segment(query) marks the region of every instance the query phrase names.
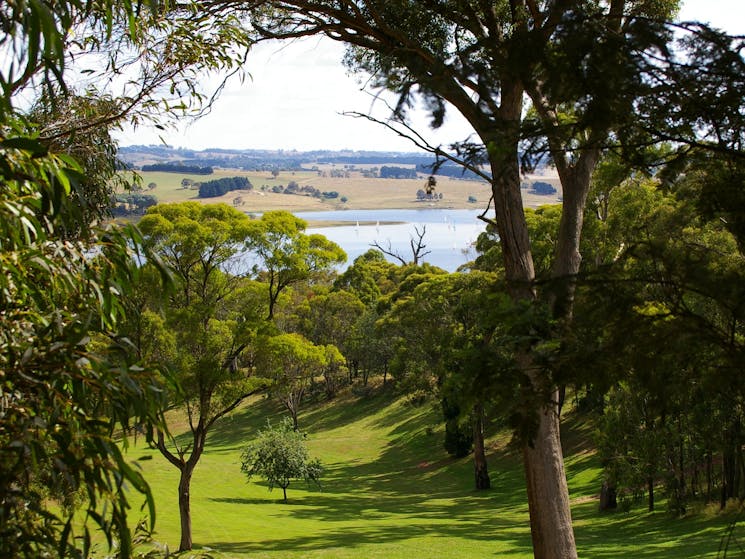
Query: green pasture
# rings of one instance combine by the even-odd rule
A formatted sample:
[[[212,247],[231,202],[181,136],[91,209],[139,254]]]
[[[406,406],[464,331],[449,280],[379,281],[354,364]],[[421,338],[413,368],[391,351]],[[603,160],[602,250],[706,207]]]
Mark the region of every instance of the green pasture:
[[[286,185],[293,180],[301,184],[313,183],[313,179],[317,179],[317,173],[313,171],[282,172],[275,178],[268,172],[248,172],[235,169],[215,169],[214,173],[209,175],[200,175],[184,173],[178,173],[147,171],[149,172],[138,171],[143,189],[145,193],[154,195],[160,203],[178,202],[197,199],[198,189],[184,189],[181,185],[183,179],[189,179],[196,183],[205,182],[225,177],[233,177],[242,176],[247,177],[255,188],[259,189],[263,185],[270,187],[277,185]],[[148,190],[146,186],[152,182],[158,186],[153,190]]]
[[[367,398],[345,395],[333,403],[308,406],[299,423],[307,433],[310,452],[322,460],[326,469],[321,491],[296,481],[288,490],[289,503],[282,502],[282,490],[268,491],[262,479],[247,483],[238,465],[242,447],[269,418],[279,419],[281,413],[269,400],[257,399],[220,423],[210,436],[208,448],[193,476],[191,500],[194,551],[181,557],[250,558],[361,558],[527,558],[532,557],[527,505],[519,457],[501,440],[492,441],[489,463],[493,489],[480,493],[472,489],[472,465],[469,459],[451,460],[441,448],[442,432],[432,403],[414,406],[385,392]],[[722,535],[736,516],[700,513],[684,519],[670,518],[661,502],[659,512],[647,513],[643,503],[634,506],[630,512],[598,513],[596,495],[600,486],[600,469],[595,455],[587,449],[587,428],[569,419],[565,433],[567,469],[580,557],[611,558],[716,557]],[[142,467],[152,487],[158,512],[155,540],[172,551],[178,548],[177,471],[156,452],[133,444],[127,454]]]

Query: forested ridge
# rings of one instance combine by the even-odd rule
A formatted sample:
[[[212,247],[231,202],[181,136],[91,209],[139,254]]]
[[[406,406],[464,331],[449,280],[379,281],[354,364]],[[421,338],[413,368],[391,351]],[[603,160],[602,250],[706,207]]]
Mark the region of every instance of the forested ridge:
[[[326,465],[307,452],[305,432],[322,431],[343,416],[376,434],[388,422],[400,429],[391,444],[398,456],[421,457],[428,444],[438,464],[471,457],[470,482],[461,474],[446,498],[458,502],[496,494],[502,471],[488,459],[510,449],[509,479],[521,488],[519,505],[529,516],[531,541],[448,532],[469,542],[464,557],[513,551],[541,558],[572,558],[587,544],[587,526],[634,509],[667,510],[670,523],[707,522],[712,509],[731,526],[714,550],[727,555],[739,519],[726,515],[745,500],[743,401],[745,266],[742,40],[698,23],[674,23],[677,2],[586,1],[572,8],[555,2],[429,3],[360,1],[196,2],[178,6],[69,0],[5,5],[1,45],[11,63],[0,69],[0,244],[0,383],[0,556],[65,557],[160,555],[156,519],[165,511],[178,519],[179,553],[207,544],[194,539],[207,502],[198,495],[200,515],[193,515],[193,482],[208,473],[197,466],[230,448],[244,473],[292,495],[297,479],[317,483],[359,460],[367,477],[343,493],[362,500],[394,462],[366,454],[364,444],[318,449],[339,462]],[[130,194],[126,201],[145,213],[134,226],[110,220],[116,192],[141,190],[122,173],[111,131],[124,122],[161,122],[204,111],[218,98],[200,88],[200,72],[238,73],[253,44],[321,33],[347,44],[347,67],[400,97],[387,126],[407,135],[442,168],[456,164],[488,183],[493,197],[481,217],[489,226],[477,242],[478,257],[454,274],[418,262],[427,233],[397,265],[372,248],[338,274],[345,252],[291,213],[273,210],[255,218],[227,205],[192,202],[153,205],[152,197]],[[585,429],[572,439],[592,460],[597,511],[572,502],[564,464],[561,425],[567,417]],[[407,123],[407,108],[415,97],[424,100],[437,127],[447,111],[458,110],[474,128],[474,136],[446,148],[428,145]],[[520,176],[541,161],[556,168],[562,186],[563,204],[523,209]],[[147,474],[127,452],[132,444],[170,471],[172,499],[153,494]],[[70,55],[83,65],[88,53],[100,63],[80,85],[69,78]],[[207,189],[249,188],[245,178],[201,183]],[[678,528],[648,544],[668,548],[685,539]],[[312,512],[335,521],[339,506],[329,501]],[[110,77],[123,74],[137,87],[118,92]],[[224,554],[254,543],[227,541],[214,544]],[[230,431],[248,413],[251,427],[239,435]],[[395,495],[408,505],[412,488],[403,482]],[[572,512],[582,515],[576,543]],[[379,531],[364,544],[388,543]],[[414,430],[402,417],[429,424]],[[303,552],[301,535],[289,549]]]

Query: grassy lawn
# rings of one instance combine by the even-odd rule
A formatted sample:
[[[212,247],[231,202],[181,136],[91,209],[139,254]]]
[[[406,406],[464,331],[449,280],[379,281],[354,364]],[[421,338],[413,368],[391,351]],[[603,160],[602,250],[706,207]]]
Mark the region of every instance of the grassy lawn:
[[[221,423],[211,434],[207,451],[195,472],[192,484],[192,503],[194,551],[186,557],[208,553],[211,558],[420,558],[532,557],[524,484],[519,458],[507,450],[504,439],[492,440],[489,464],[494,488],[483,493],[472,490],[472,466],[469,459],[453,460],[442,451],[442,431],[431,403],[415,407],[386,393],[362,399],[347,394],[331,404],[310,405],[301,416],[301,429],[307,431],[311,454],[320,458],[326,468],[321,491],[296,481],[288,490],[289,503],[282,503],[281,489],[270,493],[261,479],[247,483],[239,468],[241,448],[269,417],[276,419],[282,414],[269,400],[257,399]],[[566,460],[580,557],[716,557],[720,539],[733,515],[700,514],[684,519],[673,519],[663,510],[649,514],[640,503],[628,513],[599,514],[594,496],[600,486],[598,461],[583,443],[587,429],[568,420]],[[176,494],[178,472],[157,453],[134,445],[127,451],[132,460],[138,460],[152,486],[158,507],[156,541],[177,549],[180,534]]]

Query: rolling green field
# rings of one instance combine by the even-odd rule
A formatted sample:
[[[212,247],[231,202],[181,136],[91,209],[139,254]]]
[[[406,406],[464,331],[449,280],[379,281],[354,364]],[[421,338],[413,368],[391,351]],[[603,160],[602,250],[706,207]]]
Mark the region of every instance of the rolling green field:
[[[416,192],[423,187],[425,179],[385,179],[364,177],[360,172],[354,171],[346,178],[323,176],[312,170],[282,171],[276,178],[267,172],[250,172],[233,169],[216,169],[214,174],[208,176],[160,172],[139,172],[144,192],[155,196],[160,204],[193,200],[205,203],[223,203],[232,204],[238,195],[242,198],[240,209],[247,212],[263,212],[269,210],[308,211],[323,211],[343,209],[419,209],[424,203],[416,198]],[[491,195],[488,185],[483,182],[438,176],[437,192],[443,194],[443,199],[435,203],[437,207],[448,209],[477,209],[487,204]],[[198,190],[182,188],[181,181],[185,178],[198,182],[236,176],[243,176],[249,179],[254,187],[251,191],[234,191],[220,197],[201,199],[197,197]],[[301,186],[310,185],[322,191],[336,191],[340,194],[338,199],[322,199],[298,195],[289,195],[260,190],[262,186],[286,185],[291,181],[295,181]],[[558,202],[560,193],[550,196],[540,196],[523,189],[522,194],[525,206],[532,207]],[[535,177],[551,182],[559,188],[558,178]],[[146,188],[149,183],[156,183],[156,188],[150,191]],[[348,200],[343,203],[339,200],[343,196]]]
[[[489,465],[493,488],[485,492],[473,491],[471,459],[451,460],[442,449],[442,430],[432,401],[416,407],[386,391],[362,399],[346,393],[333,402],[307,405],[299,424],[307,434],[311,454],[320,458],[326,469],[320,491],[295,481],[288,490],[289,503],[282,502],[282,490],[269,491],[261,479],[247,483],[240,471],[241,449],[270,416],[275,421],[281,414],[271,401],[258,398],[219,424],[210,436],[206,452],[196,470],[192,484],[192,503],[194,551],[181,557],[250,558],[467,558],[496,557],[525,558],[532,557],[527,506],[519,456],[509,450],[502,436],[490,441]],[[610,558],[716,557],[722,536],[736,515],[701,511],[688,518],[670,518],[660,501],[659,512],[647,513],[643,502],[633,506],[631,512],[598,513],[596,495],[600,486],[600,467],[594,454],[587,450],[588,429],[570,416],[565,422],[564,443],[579,557]],[[142,467],[154,491],[158,513],[155,540],[173,551],[178,547],[177,471],[156,452],[136,445],[129,447],[128,456]],[[174,418],[174,433],[179,431],[178,418]]]

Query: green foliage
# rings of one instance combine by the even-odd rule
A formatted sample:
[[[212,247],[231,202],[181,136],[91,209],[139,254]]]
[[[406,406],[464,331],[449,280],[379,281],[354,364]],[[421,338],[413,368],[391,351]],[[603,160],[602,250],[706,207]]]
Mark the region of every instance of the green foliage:
[[[323,469],[319,460],[310,458],[305,442],[306,435],[293,428],[293,422],[288,418],[284,418],[277,427],[272,427],[269,420],[265,429],[259,431],[257,438],[244,449],[241,458],[241,471],[247,476],[248,480],[257,475],[265,478],[269,486],[270,491],[276,486],[281,487],[283,491],[284,501],[287,502],[287,490],[292,479],[302,479],[309,483],[314,482],[320,489],[320,479]]]
[[[258,274],[260,270],[264,271],[267,277],[269,297],[269,309],[268,318],[272,319],[277,300],[282,291],[294,283],[308,279],[334,265],[346,262],[346,255],[340,247],[323,236],[318,234],[308,235],[304,233],[307,224],[302,220],[285,211],[271,211],[264,213],[260,219],[253,222],[248,235],[248,247],[260,262],[254,266],[254,272]]]
[[[369,249],[367,252],[356,258],[354,262],[337,278],[334,285],[338,289],[343,289],[354,293],[365,305],[370,306],[376,304],[380,296],[388,293],[395,289],[394,277],[396,266],[386,260],[383,254],[379,250]]]
[[[255,365],[260,374],[272,381],[271,391],[292,416],[293,425],[297,430],[299,409],[306,393],[315,377],[323,372],[324,368],[328,366],[329,357],[336,362],[340,361],[338,352],[329,351],[326,347],[316,345],[306,339],[301,334],[291,333],[277,335],[262,339],[256,351]]]
[[[0,425],[0,534],[0,555],[11,557],[34,557],[54,553],[64,556],[88,552],[91,540],[87,521],[78,535],[72,520],[78,507],[85,509],[87,518],[102,529],[112,546],[115,540],[125,554],[131,549],[131,536],[126,518],[132,496],[123,492],[125,484],[145,496],[154,523],[154,504],[143,476],[126,461],[113,436],[116,428],[160,423],[160,387],[156,379],[140,367],[131,366],[122,358],[127,344],[120,331],[124,310],[122,298],[138,273],[130,247],[138,240],[134,230],[112,231],[91,230],[69,195],[81,177],[80,168],[71,157],[48,154],[46,146],[29,136],[21,123],[6,120],[5,136],[0,147],[0,246],[0,306],[4,322],[0,338],[0,380],[3,395]],[[66,238],[70,231],[85,231],[85,241]],[[49,502],[60,504],[50,510]]]
[[[248,190],[252,189],[252,185],[246,177],[226,177],[201,183],[199,189],[199,198],[219,197],[233,190]]]
[[[72,184],[70,195],[72,202],[71,206],[82,221],[88,224],[99,222],[110,216],[111,199],[116,191],[130,188],[123,174],[119,173],[122,165],[117,156],[117,146],[111,135],[114,124],[110,122],[110,115],[122,110],[118,101],[108,96],[89,93],[83,95],[54,93],[41,96],[30,110],[29,118],[38,132],[40,141],[50,152],[67,155],[74,158],[82,167],[83,176]],[[70,236],[83,234],[85,229],[66,232]]]
[[[191,435],[185,440],[170,438],[161,429],[157,433],[157,447],[166,459],[181,472],[180,491],[187,496],[179,501],[179,510],[186,526],[191,526],[188,490],[194,470],[206,447],[208,433],[216,421],[227,415],[249,396],[265,388],[268,382],[252,375],[251,354],[259,329],[265,324],[261,316],[265,311],[255,285],[249,280],[230,273],[230,268],[239,258],[252,225],[246,215],[225,204],[209,205],[188,202],[153,206],[140,222],[145,245],[161,258],[172,278],[172,290],[155,290],[149,277],[139,287],[138,299],[132,301],[131,326],[137,352],[158,360],[171,371],[175,382],[167,393],[171,405],[186,409]],[[187,528],[182,534],[180,550],[191,549],[191,531]]]
[[[740,427],[744,390],[738,368],[743,354],[743,310],[741,305],[745,266],[738,241],[725,215],[706,205],[700,194],[707,188],[706,169],[694,157],[686,175],[673,180],[667,169],[663,191],[657,182],[632,177],[606,190],[601,205],[585,217],[602,242],[590,250],[597,266],[586,284],[580,281],[572,336],[567,337],[562,369],[569,379],[586,387],[587,400],[596,413],[600,413],[598,436],[600,452],[606,463],[606,475],[622,491],[639,492],[640,485],[665,489],[670,510],[677,514],[685,512],[698,494],[711,501],[716,490],[724,502],[741,491],[733,461],[741,442]],[[690,472],[707,470],[707,482]],[[719,169],[715,169],[711,180],[716,185]]]

